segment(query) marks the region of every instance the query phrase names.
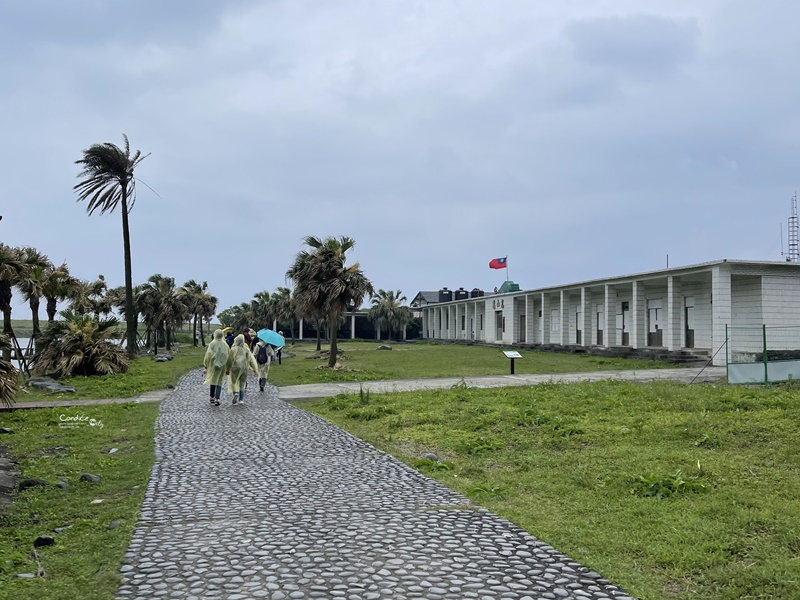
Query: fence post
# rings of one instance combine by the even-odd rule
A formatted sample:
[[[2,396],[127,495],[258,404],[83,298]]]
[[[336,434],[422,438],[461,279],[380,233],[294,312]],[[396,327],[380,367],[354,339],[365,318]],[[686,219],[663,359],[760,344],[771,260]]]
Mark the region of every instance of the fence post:
[[[726,361],[726,382],[729,382],[729,327],[727,323],[725,325],[725,345],[726,355],[725,353]]]
[[[762,323],[763,339],[763,352],[764,372],[764,376],[765,384],[769,383],[768,372],[768,365],[767,344],[766,325]]]

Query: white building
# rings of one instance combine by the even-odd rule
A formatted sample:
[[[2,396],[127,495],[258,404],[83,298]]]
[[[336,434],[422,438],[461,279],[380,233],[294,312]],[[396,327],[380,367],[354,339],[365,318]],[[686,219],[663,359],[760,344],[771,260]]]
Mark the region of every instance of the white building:
[[[580,346],[609,349],[621,347],[638,350],[655,349],[672,352],[693,349],[706,350],[715,365],[726,365],[726,332],[740,332],[735,348],[737,355],[753,362],[763,347],[762,326],[783,328],[781,334],[785,339],[780,348],[800,349],[800,326],[796,337],[790,328],[800,325],[800,263],[719,260],[713,262],[532,290],[513,291],[472,298],[421,306],[424,338],[436,340],[471,340],[502,345]]]

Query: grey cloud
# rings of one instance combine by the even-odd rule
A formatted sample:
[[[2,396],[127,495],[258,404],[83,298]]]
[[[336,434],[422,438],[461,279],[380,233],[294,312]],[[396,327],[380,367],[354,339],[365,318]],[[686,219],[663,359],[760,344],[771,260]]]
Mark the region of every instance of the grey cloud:
[[[692,19],[669,19],[648,14],[624,17],[600,18],[574,21],[565,28],[564,33],[573,44],[576,57],[587,64],[615,69],[627,74],[648,77],[656,77],[670,72],[695,56],[700,32],[697,23]]]

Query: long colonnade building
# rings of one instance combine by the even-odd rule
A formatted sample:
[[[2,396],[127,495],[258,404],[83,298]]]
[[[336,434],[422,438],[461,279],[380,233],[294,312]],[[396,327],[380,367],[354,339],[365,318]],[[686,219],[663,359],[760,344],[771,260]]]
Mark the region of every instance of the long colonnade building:
[[[706,263],[538,289],[506,291],[502,287],[498,293],[430,304],[421,307],[424,337],[431,340],[473,341],[499,345],[552,346],[646,351],[650,349],[665,352],[705,351],[715,365],[726,365],[726,337],[731,331],[758,330],[763,327],[785,328],[782,345],[800,349],[800,263],[764,262],[725,259]],[[736,352],[743,356],[750,352],[754,355],[763,347],[759,336],[749,333],[737,341]]]

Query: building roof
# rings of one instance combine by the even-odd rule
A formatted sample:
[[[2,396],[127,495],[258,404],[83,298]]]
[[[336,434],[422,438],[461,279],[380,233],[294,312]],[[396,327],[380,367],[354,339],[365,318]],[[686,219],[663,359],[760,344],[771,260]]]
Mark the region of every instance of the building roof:
[[[439,291],[420,291],[412,300],[410,304],[412,307],[417,306],[422,302],[425,302],[426,304],[435,303],[439,302]]]
[[[522,291],[505,291],[499,290],[494,295],[532,293],[537,293],[574,288],[598,286],[603,284],[622,283],[630,280],[666,277],[672,275],[688,274],[694,271],[704,271],[717,265],[726,264],[743,269],[763,267],[767,268],[782,267],[787,267],[791,269],[800,269],[800,263],[777,261],[761,261],[730,259],[720,259],[718,260],[677,267],[648,271],[625,275],[608,277],[531,289]],[[451,302],[464,302],[454,300]]]

